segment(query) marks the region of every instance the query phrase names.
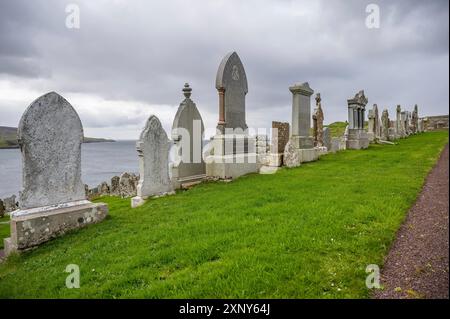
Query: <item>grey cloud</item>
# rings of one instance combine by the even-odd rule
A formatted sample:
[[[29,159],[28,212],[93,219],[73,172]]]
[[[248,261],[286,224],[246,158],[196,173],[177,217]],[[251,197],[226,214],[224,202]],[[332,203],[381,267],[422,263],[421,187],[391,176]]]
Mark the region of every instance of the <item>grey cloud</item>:
[[[50,0],[25,1],[3,0],[0,4],[0,44],[0,73],[32,79],[46,79],[49,90],[97,95],[109,100],[129,100],[152,104],[174,105],[182,101],[181,89],[184,82],[189,82],[193,88],[193,97],[203,113],[217,114],[217,94],[214,87],[215,73],[222,57],[228,52],[236,50],[243,60],[249,81],[249,92],[247,100],[249,124],[269,126],[272,120],[288,120],[291,97],[287,87],[295,82],[308,81],[315,90],[322,93],[326,121],[346,120],[346,99],[365,88],[371,104],[377,103],[393,110],[398,102],[410,108],[418,102],[428,114],[448,113],[449,93],[443,86],[448,84],[448,1],[372,1],[381,7],[381,29],[367,29],[364,24],[366,2],[354,0],[328,1],[221,1],[186,3],[182,1],[70,1],[81,5],[81,30],[70,30],[65,27],[65,2]],[[140,113],[126,118],[110,118],[116,125],[127,125],[137,123]],[[96,127],[108,126],[106,115],[103,120],[92,118],[85,120],[86,124]],[[213,126],[217,120],[213,118],[207,124]]]

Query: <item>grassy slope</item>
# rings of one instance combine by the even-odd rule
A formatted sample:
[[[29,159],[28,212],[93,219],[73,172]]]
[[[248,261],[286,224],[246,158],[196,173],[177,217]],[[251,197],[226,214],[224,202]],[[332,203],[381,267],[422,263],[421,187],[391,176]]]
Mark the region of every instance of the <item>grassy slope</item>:
[[[345,131],[346,125],[347,127],[347,122],[334,122],[334,123],[327,125],[325,125],[325,127],[329,127],[330,131],[332,137],[342,137]]]
[[[369,296],[365,284],[365,267],[369,264],[381,264],[395,233],[420,190],[426,175],[435,162],[448,137],[448,132],[432,132],[402,140],[396,145],[375,145],[364,151],[347,151],[324,156],[317,162],[303,165],[295,169],[283,169],[274,175],[253,175],[241,178],[231,183],[207,183],[173,196],[152,200],[142,207],[133,210],[129,208],[130,201],[113,198],[102,198],[110,206],[110,217],[102,223],[72,233],[43,245],[37,250],[13,257],[0,266],[0,297],[143,297],[152,298],[244,297],[248,298],[273,297],[363,298]],[[72,263],[79,264],[81,271],[81,289],[65,289],[65,266]]]

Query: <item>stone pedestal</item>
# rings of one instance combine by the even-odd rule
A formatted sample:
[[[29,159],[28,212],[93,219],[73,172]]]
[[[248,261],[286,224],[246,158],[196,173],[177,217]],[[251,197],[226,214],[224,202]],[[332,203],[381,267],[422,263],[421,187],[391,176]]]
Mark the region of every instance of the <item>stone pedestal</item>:
[[[16,251],[22,251],[39,245],[44,242],[57,237],[71,230],[81,228],[101,221],[108,215],[108,208],[106,204],[100,203],[93,203],[87,200],[82,200],[63,204],[22,210],[17,210],[11,214],[11,237],[5,240],[5,253],[9,254]]]
[[[206,172],[207,176],[220,178],[221,179],[234,179],[239,177],[250,173],[254,173],[258,172],[257,157],[256,153],[245,153],[241,154],[217,155],[211,155],[207,157],[206,161],[207,163],[206,168]]]
[[[369,139],[367,133],[362,129],[351,129],[349,128],[348,132],[348,136],[346,142],[346,149],[363,149],[368,148],[369,144]]]
[[[206,158],[206,175],[210,177],[216,177],[222,179],[236,178],[249,173],[254,173],[258,171],[258,158],[255,149],[255,139],[246,135],[217,135],[212,139],[213,153]]]
[[[315,161],[319,158],[319,152],[317,148],[313,148],[309,149],[297,149],[297,151],[299,155],[300,163],[310,162]]]

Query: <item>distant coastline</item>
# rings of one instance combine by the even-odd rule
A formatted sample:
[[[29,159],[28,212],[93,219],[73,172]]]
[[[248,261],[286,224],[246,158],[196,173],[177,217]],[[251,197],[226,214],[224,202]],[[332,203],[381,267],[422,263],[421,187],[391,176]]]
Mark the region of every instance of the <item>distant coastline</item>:
[[[17,139],[17,128],[13,127],[10,127],[0,126],[0,149],[15,149],[19,148],[18,142]],[[102,138],[84,137],[83,143],[99,143],[112,142],[116,142],[115,140]]]

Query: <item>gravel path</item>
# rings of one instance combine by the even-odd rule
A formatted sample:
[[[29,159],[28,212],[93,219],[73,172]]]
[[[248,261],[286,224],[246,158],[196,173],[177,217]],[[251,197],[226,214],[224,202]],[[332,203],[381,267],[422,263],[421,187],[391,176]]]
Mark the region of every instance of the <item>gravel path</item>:
[[[449,147],[447,143],[437,163],[428,176],[425,184],[416,202],[409,212],[407,218],[397,234],[397,238],[385,260],[385,264],[381,272],[381,284],[385,289],[375,291],[373,297],[378,299],[389,298],[449,298]]]

